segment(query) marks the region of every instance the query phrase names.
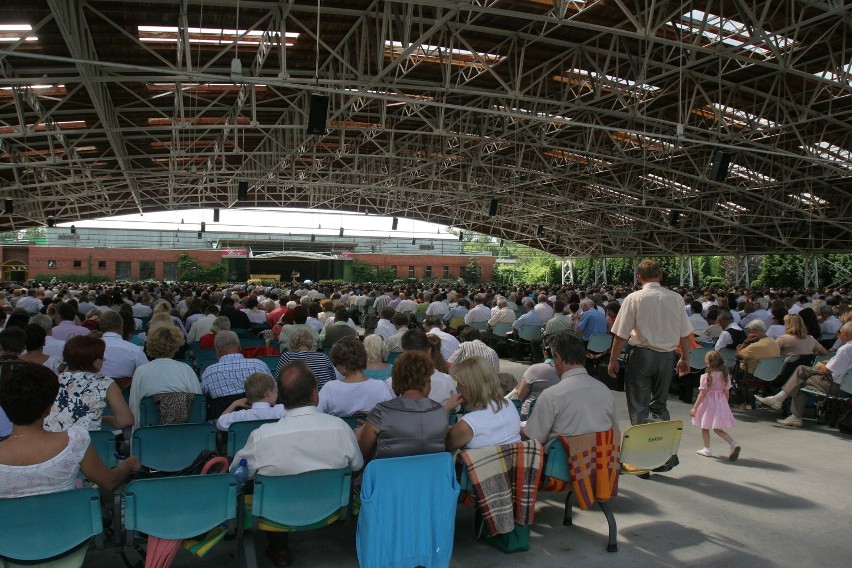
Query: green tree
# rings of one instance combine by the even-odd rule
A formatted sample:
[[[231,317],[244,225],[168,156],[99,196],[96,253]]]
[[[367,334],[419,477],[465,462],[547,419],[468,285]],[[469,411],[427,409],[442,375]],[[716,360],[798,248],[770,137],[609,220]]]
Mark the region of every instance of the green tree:
[[[467,265],[462,268],[460,277],[466,282],[471,283],[476,283],[481,282],[482,276],[482,269],[477,258],[474,256],[469,257]]]
[[[180,274],[179,279],[183,281],[190,281],[208,283],[216,283],[225,281],[225,277],[227,272],[227,268],[225,264],[221,262],[204,267],[198,260],[187,253],[182,253],[178,259],[178,263]]]
[[[373,267],[368,263],[360,261],[353,261],[351,266],[352,268],[352,277],[354,282],[366,282],[375,280],[376,276]]]

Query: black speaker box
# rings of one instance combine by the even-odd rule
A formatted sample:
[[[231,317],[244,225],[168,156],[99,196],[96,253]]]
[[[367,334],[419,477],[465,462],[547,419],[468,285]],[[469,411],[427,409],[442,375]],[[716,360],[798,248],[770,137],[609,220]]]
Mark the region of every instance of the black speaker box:
[[[238,181],[238,188],[237,199],[240,201],[244,201],[248,199],[248,181]]]
[[[14,210],[14,203],[12,199],[5,199],[4,202],[4,214],[10,215],[13,214]]]
[[[327,127],[327,121],[329,97],[325,95],[316,94],[312,94],[310,99],[309,116],[307,130],[307,134],[321,135],[326,133]]]
[[[728,168],[732,157],[731,153],[720,151],[714,152],[714,154],[710,169],[709,178],[714,181],[721,182],[725,181],[727,177]]]
[[[494,198],[493,197],[490,201],[488,215],[494,217],[497,213],[499,203],[498,199]]]

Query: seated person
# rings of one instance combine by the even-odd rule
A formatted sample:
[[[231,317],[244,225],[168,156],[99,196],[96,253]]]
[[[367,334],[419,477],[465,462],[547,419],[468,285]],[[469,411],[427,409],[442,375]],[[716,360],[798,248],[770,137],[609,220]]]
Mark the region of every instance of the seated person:
[[[278,393],[274,379],[269,373],[254,373],[245,380],[245,389],[246,397],[234,401],[223,412],[216,422],[217,428],[222,431],[227,431],[232,423],[245,421],[279,419],[283,417],[285,413],[283,404],[277,404]]]
[[[828,352],[820,342],[812,336],[808,334],[807,329],[801,317],[795,314],[791,315],[789,314],[783,317],[784,327],[784,334],[774,340],[779,347],[781,356],[796,355],[827,354]]]
[[[217,316],[214,320],[210,328],[210,331],[200,337],[198,347],[202,349],[210,349],[214,348],[215,335],[221,331],[230,331],[231,325],[230,321],[227,317],[221,316]]]
[[[446,451],[445,441],[448,429],[448,409],[459,405],[460,396],[455,392],[443,406],[429,398],[431,376],[434,368],[429,353],[418,351],[406,351],[395,362],[392,373],[393,390],[397,397],[378,404],[369,414],[366,421],[356,432],[362,455],[375,458],[397,457],[442,452]]]
[[[186,343],[181,330],[170,323],[169,325],[156,327],[148,333],[146,345],[148,356],[152,358],[150,362],[138,367],[134,373],[129,392],[128,404],[134,417],[134,429],[140,425],[140,404],[143,397],[164,393],[178,393],[201,394],[201,386],[195,372],[190,365],[173,359],[178,350]]]
[[[91,431],[100,430],[102,422],[113,428],[119,429],[131,426],[135,419],[118,385],[112,378],[103,376],[100,371],[104,361],[106,345],[101,338],[90,335],[73,336],[66,342],[63,354],[68,369],[59,375],[60,389],[54,404],[44,421],[45,430],[56,432],[66,431],[71,427],[77,425]],[[103,416],[103,410],[108,405],[112,411],[113,416]]]
[[[363,374],[367,363],[367,355],[365,347],[357,337],[344,337],[336,342],[330,351],[330,357],[337,371],[343,375],[342,379],[327,382],[320,392],[318,411],[338,416],[350,416],[369,413],[379,403],[389,400],[394,397],[385,381],[371,380]]]
[[[562,333],[553,338],[551,345],[555,371],[561,378],[559,383],[544,390],[538,397],[535,409],[522,431],[522,436],[539,441],[545,446],[558,436],[571,436],[606,431],[618,426],[614,406],[614,399],[610,390],[601,382],[589,375],[585,370],[586,349],[581,339],[573,335]]]
[[[391,375],[392,365],[385,363],[382,358],[384,342],[380,336],[376,334],[371,334],[363,339],[363,344],[367,354],[367,365],[364,371],[365,376],[371,379],[385,380],[389,379]]]
[[[33,363],[3,363],[0,380],[0,402],[13,425],[11,435],[0,446],[0,498],[10,498],[56,492],[77,488],[78,473],[105,490],[111,491],[121,484],[129,473],[139,470],[139,461],[134,455],[123,461],[114,469],[109,469],[90,445],[90,435],[84,427],[73,425],[61,433],[44,430],[43,423],[57,397],[60,387],[55,374],[49,368]]]
[[[520,417],[514,406],[503,398],[503,390],[496,373],[490,364],[483,358],[475,356],[466,359],[453,366],[451,375],[455,379],[467,412],[449,429],[446,442],[446,450],[481,448],[491,446],[520,442]]]
[[[517,399],[522,402],[521,411],[521,419],[526,420],[530,412],[529,409],[532,404],[545,389],[560,382],[560,378],[551,364],[545,363],[536,363],[528,367],[524,373],[520,381],[517,392]]]
[[[753,373],[756,368],[759,361],[764,359],[768,359],[780,356],[780,349],[776,341],[766,336],[764,320],[754,319],[745,326],[748,333],[747,338],[736,348],[736,357],[741,360],[740,368],[747,373]]]

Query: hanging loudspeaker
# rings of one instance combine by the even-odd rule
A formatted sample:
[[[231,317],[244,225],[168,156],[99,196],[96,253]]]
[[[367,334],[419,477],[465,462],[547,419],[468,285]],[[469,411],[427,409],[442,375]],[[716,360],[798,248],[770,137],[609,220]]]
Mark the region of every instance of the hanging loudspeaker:
[[[214,208],[213,213],[213,222],[219,223],[220,219],[220,209],[218,208]]]
[[[489,216],[495,216],[497,213],[499,202],[497,198],[492,198],[490,201],[489,210],[488,212]]]
[[[239,181],[238,186],[237,199],[240,201],[244,201],[248,199],[248,181]]]
[[[709,174],[709,178],[714,181],[721,182],[726,181],[728,169],[732,155],[730,152],[717,151],[715,152],[712,160]]]
[[[5,199],[4,202],[4,214],[10,215],[13,214],[14,210],[14,203],[12,199]]]
[[[318,94],[312,94],[310,100],[309,116],[307,130],[307,134],[321,135],[325,134],[327,129],[327,119],[329,96]]]
[[[392,222],[392,230],[397,230],[398,226],[398,219],[397,217],[393,217]]]
[[[47,220],[47,225],[49,228],[53,228],[55,225],[55,221],[54,217],[48,217]]]
[[[669,224],[671,227],[675,227],[679,224],[680,216],[680,212],[676,210],[672,210],[670,213],[669,218]]]

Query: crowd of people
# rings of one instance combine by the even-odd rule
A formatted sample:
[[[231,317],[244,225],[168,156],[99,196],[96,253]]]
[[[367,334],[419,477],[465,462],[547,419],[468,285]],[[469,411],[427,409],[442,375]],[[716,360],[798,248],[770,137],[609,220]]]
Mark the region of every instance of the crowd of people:
[[[286,286],[137,284],[118,286],[6,286],[0,295],[0,422],[0,498],[68,489],[79,474],[110,490],[140,466],[131,455],[110,471],[90,448],[88,432],[105,426],[119,430],[140,427],[140,400],[151,395],[206,396],[209,417],[222,431],[240,420],[279,419],[256,430],[234,461],[246,460],[250,474],[281,475],[348,466],[357,471],[373,459],[512,444],[528,438],[546,444],[555,438],[618,428],[613,393],[587,370],[586,342],[595,335],[613,335],[607,370],[614,377],[623,371],[622,351],[630,349],[625,382],[630,421],[634,424],[670,419],[666,401],[673,375],[689,373],[689,351],[700,345],[713,346],[692,415],[705,440],[700,455],[712,455],[709,439],[711,429],[731,445],[729,457],[736,460],[741,448],[725,431],[734,425],[728,402],[731,380],[720,351],[734,349],[741,372],[752,373],[760,360],[781,355],[835,354],[825,365],[799,367],[777,395],[756,400],[778,410],[787,396],[793,399],[792,415],[779,423],[793,427],[802,426],[804,385],[835,393],[852,362],[852,315],[846,290],[709,290],[665,288],[658,263],[646,260],[637,267],[638,286],[599,286],[588,290],[568,286],[319,284]],[[548,361],[530,365],[519,379],[502,376],[494,329],[500,324],[541,326]],[[282,351],[275,369],[243,353],[240,338],[260,336]],[[278,567],[291,564],[287,533],[270,533],[267,554]],[[197,373],[185,356],[189,346],[215,350],[216,361]],[[354,430],[339,417],[361,416]]]

